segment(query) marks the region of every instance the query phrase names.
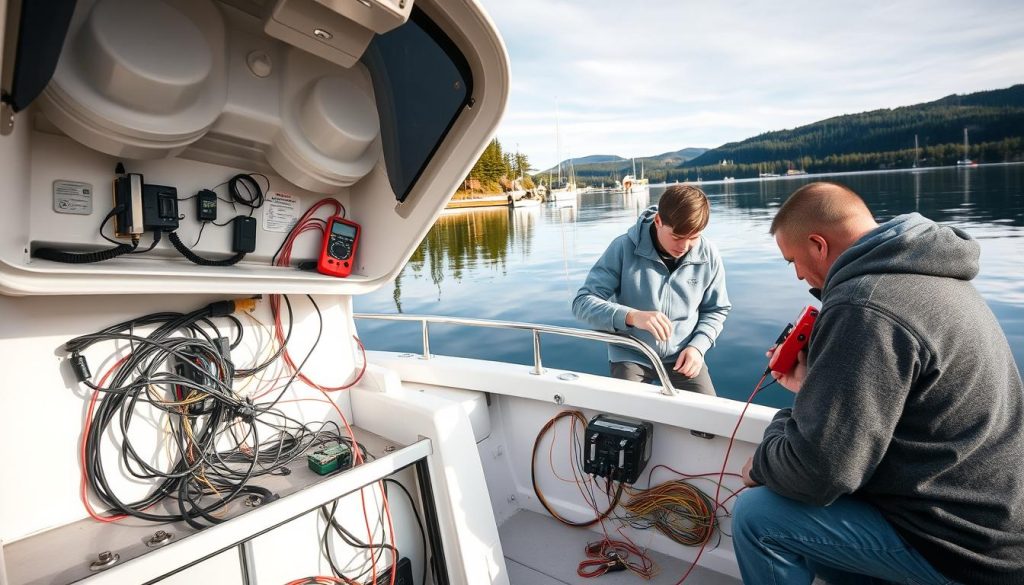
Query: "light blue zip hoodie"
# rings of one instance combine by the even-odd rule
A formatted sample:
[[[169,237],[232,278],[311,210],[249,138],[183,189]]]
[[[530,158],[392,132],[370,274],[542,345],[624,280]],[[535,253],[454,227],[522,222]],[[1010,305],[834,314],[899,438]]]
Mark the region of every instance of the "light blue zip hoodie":
[[[634,226],[613,241],[590,271],[584,284],[579,290],[572,304],[573,315],[595,329],[633,335],[652,347],[665,362],[673,362],[686,346],[693,346],[703,354],[715,343],[731,307],[726,290],[724,265],[716,247],[703,236],[680,261],[671,275],[660,258],[651,237],[650,228],[657,210],[655,205],[641,214]],[[625,325],[626,314],[632,309],[647,311],[656,310],[665,314],[673,324],[672,334],[668,342],[658,342],[648,331]],[[613,362],[634,362],[647,365],[648,361],[643,355],[630,348],[609,344],[609,360]]]

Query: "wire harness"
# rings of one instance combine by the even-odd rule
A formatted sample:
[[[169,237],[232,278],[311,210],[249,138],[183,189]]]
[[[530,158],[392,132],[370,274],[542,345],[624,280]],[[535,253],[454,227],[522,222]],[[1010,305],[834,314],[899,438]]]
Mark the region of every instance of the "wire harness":
[[[274,407],[295,379],[294,373],[274,399],[262,402],[235,392],[232,383],[237,373],[230,356],[231,345],[214,320],[235,318],[232,314],[238,309],[252,306],[253,300],[215,302],[191,313],[160,312],[139,317],[69,341],[64,346],[71,356],[72,368],[80,381],[95,391],[88,407],[81,449],[83,472],[82,497],[92,517],[108,522],[128,515],[154,522],[184,521],[196,528],[222,522],[224,506],[244,495],[267,501],[277,496],[250,482],[259,476],[277,473],[311,447],[334,442],[351,442],[334,422],[304,424]],[[95,344],[107,341],[127,343],[131,351],[112,365],[98,383],[92,382],[83,352]],[[166,450],[164,465],[152,464],[149,450],[136,443],[139,436],[151,431],[143,406],[160,413],[167,438],[160,442]],[[113,453],[118,456],[117,467],[132,478],[152,485],[142,498],[128,498],[114,491],[106,473],[115,465],[104,460]],[[85,490],[87,486],[114,515],[103,517],[91,510]],[[121,448],[114,452],[101,448],[113,436]],[[263,364],[245,371],[248,373],[267,367]],[[161,509],[155,506],[165,501],[172,502]]]

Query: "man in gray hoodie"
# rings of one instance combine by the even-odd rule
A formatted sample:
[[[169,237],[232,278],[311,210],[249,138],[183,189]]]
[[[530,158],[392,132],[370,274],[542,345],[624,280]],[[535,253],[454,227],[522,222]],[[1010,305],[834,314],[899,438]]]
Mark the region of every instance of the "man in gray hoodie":
[[[795,265],[797,277],[819,290],[822,306],[807,350],[792,373],[774,376],[797,396],[792,409],[779,410],[742,474],[749,489],[740,495],[733,511],[733,543],[745,583],[811,584],[816,574],[832,583],[880,583],[1003,585],[1024,584],[1024,386],[1001,327],[970,281],[979,271],[980,245],[967,234],[911,213],[878,225],[862,200],[849,189],[833,183],[813,183],[796,191],[780,209],[770,228],[784,257]]]
[[[716,341],[731,306],[726,290],[724,265],[717,249],[702,233],[709,221],[710,207],[705,192],[694,186],[672,185],[662,194],[657,207],[651,207],[640,214],[635,225],[613,241],[592,268],[572,304],[573,313],[579,319],[600,330],[627,333],[649,344],[660,356],[675,388],[714,395],[714,387],[704,363],[704,356]],[[645,382],[656,379],[655,371],[644,356],[632,348],[609,345],[609,358],[612,377]]]

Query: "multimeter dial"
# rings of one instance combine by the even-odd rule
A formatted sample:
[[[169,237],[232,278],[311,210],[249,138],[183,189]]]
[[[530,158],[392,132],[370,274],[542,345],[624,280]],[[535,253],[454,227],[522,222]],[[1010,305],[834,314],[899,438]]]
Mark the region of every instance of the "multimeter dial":
[[[334,234],[331,236],[331,240],[329,244],[329,253],[332,257],[343,260],[347,259],[351,256],[352,248],[352,239]]]

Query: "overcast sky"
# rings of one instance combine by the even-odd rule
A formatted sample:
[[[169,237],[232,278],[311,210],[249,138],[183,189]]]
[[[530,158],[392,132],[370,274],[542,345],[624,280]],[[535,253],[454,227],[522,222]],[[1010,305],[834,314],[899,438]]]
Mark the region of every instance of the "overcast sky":
[[[555,116],[557,102],[563,158],[600,154],[648,156],[689,147],[713,147],[768,131],[798,126],[832,116],[930,101],[951,94],[1007,87],[1024,81],[1024,0],[839,1],[829,0],[722,1],[586,0],[480,0],[498,27],[511,56],[512,84],[508,107],[497,134],[506,150],[521,149],[539,170],[556,163]]]

